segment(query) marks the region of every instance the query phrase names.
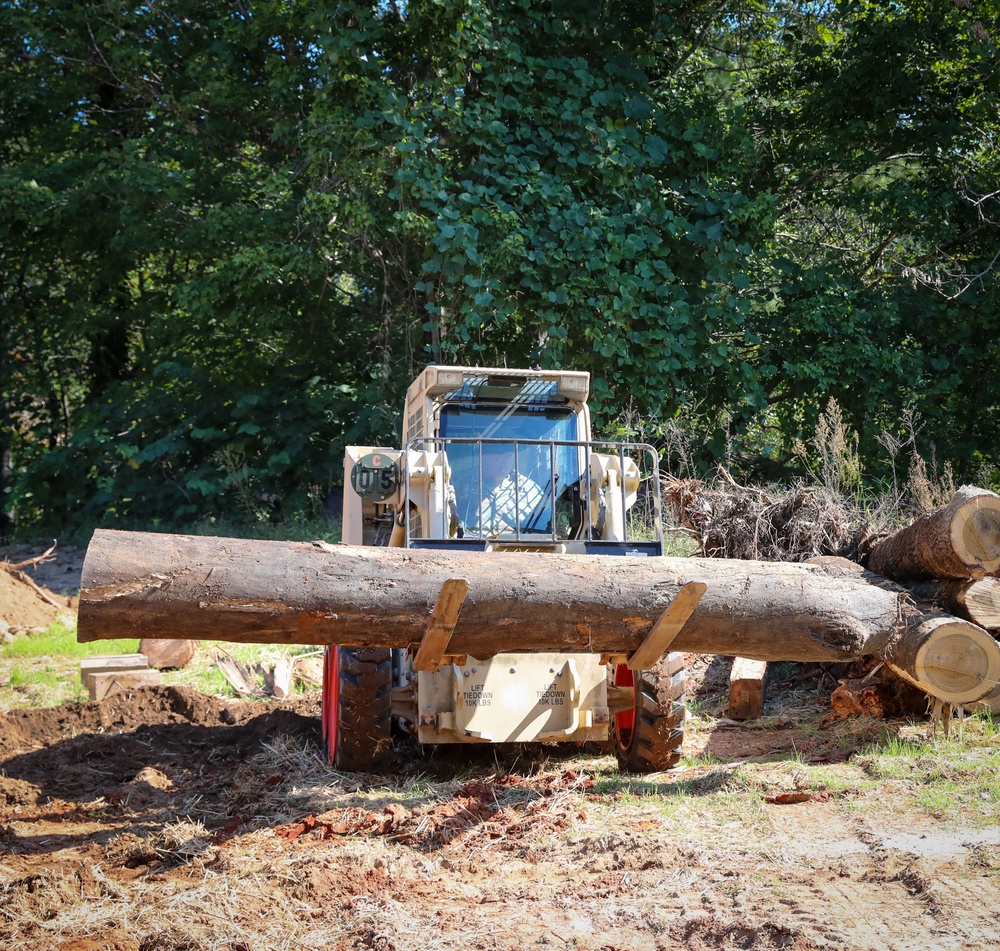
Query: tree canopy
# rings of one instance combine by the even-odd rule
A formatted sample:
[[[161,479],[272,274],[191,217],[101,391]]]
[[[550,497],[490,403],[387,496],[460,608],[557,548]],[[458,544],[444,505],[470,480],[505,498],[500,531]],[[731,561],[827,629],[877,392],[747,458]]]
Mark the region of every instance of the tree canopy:
[[[99,0],[70,5],[0,0],[0,504],[9,532],[96,522],[172,526],[222,512],[294,514],[319,504],[339,477],[344,443],[392,440],[405,386],[427,361],[589,368],[599,414],[608,426],[628,409],[655,427],[677,421],[704,434],[703,464],[727,447],[737,465],[785,472],[831,397],[838,401],[872,472],[886,463],[878,442],[920,414],[938,459],[971,478],[996,465],[1000,426],[995,385],[1000,247],[997,38],[1000,12],[993,0],[738,1],[428,0],[376,4],[193,0],[125,4]]]

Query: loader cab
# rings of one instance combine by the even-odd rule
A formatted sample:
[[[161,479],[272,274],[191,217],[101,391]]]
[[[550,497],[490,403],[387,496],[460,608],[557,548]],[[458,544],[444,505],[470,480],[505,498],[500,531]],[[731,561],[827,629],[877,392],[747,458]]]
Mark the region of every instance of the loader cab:
[[[438,436],[447,453],[460,529],[464,536],[512,533],[565,539],[570,537],[572,492],[578,492],[585,459],[579,436],[579,416],[570,407],[534,404],[512,406],[488,401],[468,403],[453,401],[442,406],[439,418]]]
[[[662,554],[657,456],[650,445],[593,441],[588,404],[589,373],[573,371],[516,370],[429,366],[409,386],[404,411],[403,448],[351,446],[345,450],[344,543],[478,551],[499,549],[628,555]]]
[[[412,548],[504,549],[619,554],[661,554],[656,458],[650,447],[593,442],[588,404],[589,376],[586,372],[457,368],[430,366],[414,381],[407,393],[404,434],[406,450],[403,495],[411,506],[403,544]],[[645,480],[657,486],[649,496],[657,510],[648,521],[655,537],[640,539],[629,531],[626,514],[636,501],[639,485]]]
[[[408,394],[406,445],[411,452],[439,452],[447,470],[449,522],[423,524],[408,533],[408,547],[435,547],[434,542],[443,540],[469,549],[500,544],[544,544],[566,541],[579,530],[581,510],[579,492],[587,461],[586,443],[591,429],[587,407],[589,375],[580,372],[482,370],[448,367],[429,367],[414,383]]]

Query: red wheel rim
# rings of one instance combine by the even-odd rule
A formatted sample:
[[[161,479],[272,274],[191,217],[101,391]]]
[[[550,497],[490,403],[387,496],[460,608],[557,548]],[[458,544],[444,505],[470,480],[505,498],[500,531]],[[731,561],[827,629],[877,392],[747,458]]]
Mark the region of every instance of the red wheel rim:
[[[330,763],[335,763],[337,749],[339,704],[339,662],[338,647],[329,645],[325,650],[321,718],[321,727],[322,737]]]
[[[616,738],[622,748],[627,749],[631,747],[634,734],[636,703],[635,689],[636,683],[635,673],[624,664],[615,665],[614,679],[614,685],[630,687],[633,693],[633,704],[631,708],[616,713],[614,717],[614,725]]]

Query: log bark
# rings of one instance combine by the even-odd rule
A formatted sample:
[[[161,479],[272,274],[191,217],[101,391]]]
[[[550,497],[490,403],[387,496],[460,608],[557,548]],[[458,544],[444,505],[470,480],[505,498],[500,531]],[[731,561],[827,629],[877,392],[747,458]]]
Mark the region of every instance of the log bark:
[[[990,577],[977,582],[963,581],[933,581],[913,583],[906,585],[918,600],[937,602],[948,613],[964,618],[990,631],[1000,630],[1000,579]]]
[[[924,643],[947,635],[957,647],[965,624],[970,643],[981,644],[974,625],[959,621],[941,634],[921,630],[928,617],[902,590],[846,575],[833,566],[702,559],[640,558],[513,552],[480,553],[374,548],[120,532],[96,531],[83,570],[78,636],[83,641],[115,637],[144,637],[404,648],[421,642],[445,581],[467,579],[469,587],[446,652],[484,657],[503,651],[633,653],[685,582],[703,582],[708,589],[670,649],[770,660],[844,661],[875,653],[893,655],[912,636]],[[1000,670],[1000,646],[992,654],[972,651],[961,676],[986,681]],[[916,649],[899,662],[903,669],[919,660]],[[984,682],[983,695],[995,686]]]
[[[880,542],[872,549],[868,561],[868,568],[877,574],[900,582],[939,579],[980,579],[1000,569],[1000,495],[975,487],[963,485],[950,503],[922,517]]]

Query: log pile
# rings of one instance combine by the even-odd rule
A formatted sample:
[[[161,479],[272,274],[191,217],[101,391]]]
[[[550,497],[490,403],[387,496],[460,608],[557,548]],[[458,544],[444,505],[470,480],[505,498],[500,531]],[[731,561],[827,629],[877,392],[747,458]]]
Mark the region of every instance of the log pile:
[[[904,584],[922,581],[956,580],[965,582],[981,580],[996,573],[1000,567],[1000,495],[975,487],[963,485],[950,503],[916,520],[906,527],[875,545],[868,556],[868,566],[873,572]]]
[[[995,577],[1000,569],[1000,495],[976,487],[963,485],[949,503],[921,517],[873,547],[866,562],[869,570],[906,586],[914,598],[937,605],[941,610],[949,613],[938,620],[939,638],[922,646],[911,640],[906,651],[895,655],[888,666],[905,679],[913,683],[912,671],[916,666],[925,672],[933,669],[941,682],[956,683],[954,670],[969,662],[968,651],[977,656],[978,662],[986,664],[985,658],[1000,634],[1000,581]],[[951,639],[947,627],[956,620],[950,614],[972,623],[980,633],[974,641]],[[979,700],[995,709],[1000,708],[1000,677],[990,669],[987,679],[994,688]]]
[[[976,487],[962,486],[951,501],[881,540],[858,514],[824,488],[799,486],[780,496],[771,495],[760,489],[740,486],[723,470],[720,485],[709,486],[694,480],[666,481],[663,508],[673,515],[679,527],[696,540],[702,553],[708,557],[769,559],[826,563],[830,571],[839,561],[843,570],[861,576],[863,564],[868,570],[867,581],[877,584],[897,583],[908,591],[912,599],[939,613],[924,642],[909,638],[897,644],[895,657],[881,669],[884,676],[894,673],[939,700],[953,704],[969,703],[970,692],[959,687],[965,675],[954,672],[971,666],[983,672],[984,685],[995,684],[985,703],[1000,710],[1000,691],[994,666],[989,660],[1000,632],[1000,501],[1000,496]],[[893,696],[899,691],[892,685],[866,681],[862,706],[874,689]],[[846,681],[838,692],[841,707],[853,686]],[[966,626],[950,627],[957,619],[974,624],[974,635]],[[822,556],[846,556],[857,564]],[[928,689],[927,678],[935,679],[934,689]]]

